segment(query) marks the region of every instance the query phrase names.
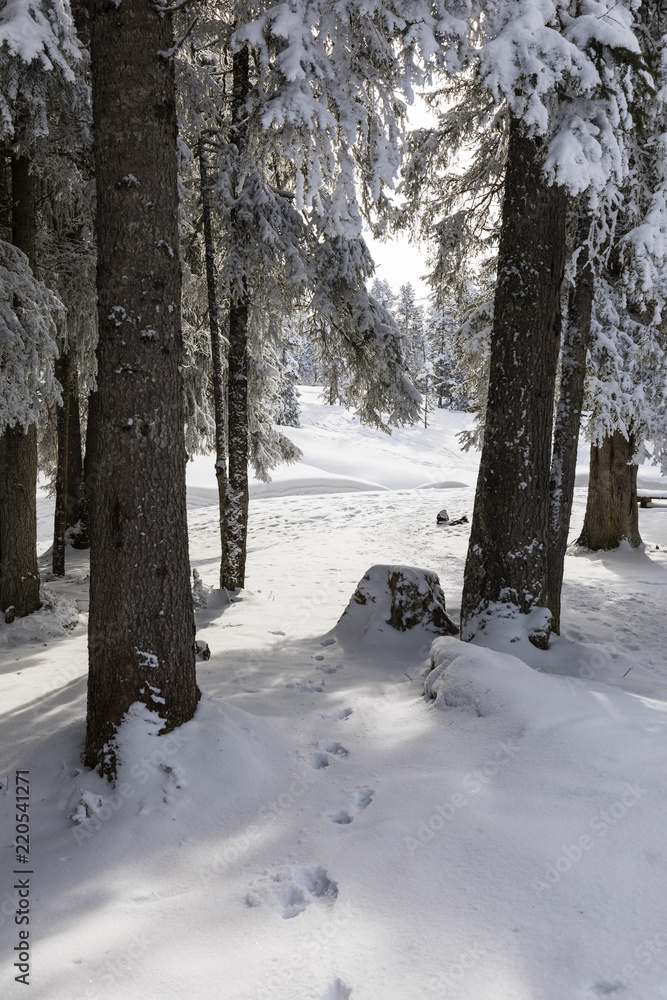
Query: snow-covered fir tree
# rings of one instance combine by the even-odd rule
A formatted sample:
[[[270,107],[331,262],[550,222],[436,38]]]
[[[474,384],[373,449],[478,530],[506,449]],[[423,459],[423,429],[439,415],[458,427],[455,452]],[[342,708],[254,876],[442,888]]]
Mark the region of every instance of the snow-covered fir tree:
[[[2,297],[4,308],[5,349],[12,350],[7,359],[12,376],[4,382],[7,401],[0,446],[0,609],[12,616],[29,614],[40,606],[36,552],[37,423],[47,405],[59,399],[59,388],[53,376],[55,350],[53,317],[63,312],[61,304],[35,279],[38,271],[36,179],[51,139],[51,127],[76,99],[76,69],[81,55],[68,2],[59,0],[19,0],[0,9],[0,139],[10,151],[9,185],[11,212],[11,247],[2,244]]]

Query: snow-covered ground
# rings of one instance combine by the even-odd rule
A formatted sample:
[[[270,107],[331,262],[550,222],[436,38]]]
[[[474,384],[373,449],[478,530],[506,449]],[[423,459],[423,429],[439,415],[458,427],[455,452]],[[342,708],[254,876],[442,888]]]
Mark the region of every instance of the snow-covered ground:
[[[252,489],[247,588],[230,604],[215,590],[197,613],[198,637],[210,644],[211,659],[197,665],[202,699],[195,719],[170,736],[158,737],[151,719],[139,712],[123,728],[124,763],[115,791],[79,764],[85,717],[87,563],[85,554],[70,552],[66,580],[49,583],[53,607],[0,629],[2,782],[0,920],[0,990],[3,997],[24,996],[14,965],[20,927],[15,924],[14,772],[31,771],[30,996],[52,1000],[182,1000],[421,1000],[579,1000],[607,995],[633,1000],[667,999],[667,850],[663,842],[667,818],[667,509],[640,511],[644,548],[596,555],[572,552],[567,556],[562,636],[539,652],[508,622],[494,650],[438,639],[428,699],[422,694],[432,637],[425,632],[344,634],[334,628],[362,574],[374,563],[402,563],[438,571],[452,616],[457,617],[469,526],[436,527],[438,510],[471,517],[478,456],[458,450],[456,435],[469,417],[441,411],[430,428],[403,428],[390,437],[361,427],[351,413],[318,402],[316,389],[303,389],[301,428],[286,431],[304,452],[304,461]],[[219,536],[212,460],[199,458],[189,468],[191,559],[208,589],[217,581]],[[50,546],[50,506],[41,500],[42,552]],[[639,484],[667,489],[656,468],[644,467]],[[571,539],[582,522],[584,486],[577,488]],[[585,483],[586,447],[582,448],[579,483]]]

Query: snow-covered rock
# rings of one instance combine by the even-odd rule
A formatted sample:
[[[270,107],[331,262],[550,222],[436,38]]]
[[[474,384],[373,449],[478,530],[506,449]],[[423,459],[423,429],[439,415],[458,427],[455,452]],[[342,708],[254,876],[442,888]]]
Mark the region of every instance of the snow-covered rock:
[[[385,626],[404,632],[417,626],[435,633],[453,635],[458,633],[458,628],[446,611],[445,596],[436,573],[430,570],[396,565],[376,565],[371,567],[360,581],[335,630],[345,637],[362,636],[375,631],[384,631]]]

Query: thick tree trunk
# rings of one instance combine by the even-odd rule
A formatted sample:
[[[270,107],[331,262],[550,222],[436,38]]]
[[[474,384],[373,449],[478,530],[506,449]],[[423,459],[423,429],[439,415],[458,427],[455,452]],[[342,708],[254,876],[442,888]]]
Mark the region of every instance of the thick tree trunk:
[[[502,217],[491,353],[489,389],[484,438],[465,573],[462,609],[462,639],[472,639],[498,604],[513,607],[526,614],[546,605],[547,535],[552,422],[561,315],[560,292],[564,269],[567,196],[562,188],[547,185],[542,174],[539,140],[527,137],[519,121],[512,120]],[[548,642],[550,616],[546,613],[532,627],[531,640],[542,647]]]
[[[639,533],[637,493],[637,465],[630,464],[635,450],[635,442],[632,433],[629,440],[618,430],[610,436],[605,436],[600,446],[591,445],[589,488],[583,530],[576,543],[591,550],[609,550],[617,547],[622,540],[627,540],[632,547],[640,546],[642,540]]]
[[[584,397],[587,353],[590,340],[591,320],[594,291],[594,277],[586,241],[589,233],[590,217],[582,204],[579,217],[578,244],[581,248],[578,259],[575,283],[569,297],[568,320],[563,340],[560,390],[555,423],[550,489],[550,506],[548,540],[547,604],[552,614],[553,631],[560,634],[561,595],[565,558],[574,492],[579,434]]]
[[[194,621],[190,584],[186,511],[183,394],[180,368],[182,345],[181,321],[175,89],[172,62],[164,53],[173,45],[172,15],[158,12],[151,0],[137,0],[116,5],[103,0],[90,0],[91,42],[97,209],[99,343],[98,372],[99,429],[94,459],[96,471],[91,527],[88,706],[85,763],[112,775],[116,767],[113,737],[132,704],[141,703],[164,720],[164,732],[192,718],[199,696],[195,676]]]
[[[80,518],[80,507],[83,471],[78,376],[77,366],[72,352],[70,352],[70,376],[69,399],[67,487],[67,529],[75,529],[78,534]]]
[[[207,287],[211,341],[215,430],[215,470],[218,489],[221,548],[220,586],[223,587],[223,570],[226,548],[225,504],[227,493],[227,428],[224,363],[219,321],[212,225],[211,191],[204,142],[200,139],[199,154]]]
[[[39,584],[36,545],[36,513],[37,437],[35,427],[31,426],[25,433],[20,427],[6,429],[0,440],[0,610],[14,609],[8,617],[28,615],[40,607]],[[30,162],[26,157],[14,155],[11,159],[12,242],[27,255],[32,271],[36,270],[35,245],[36,241],[34,180],[30,172]]]
[[[245,291],[241,297],[232,295],[229,313],[228,396],[228,439],[229,471],[225,498],[223,540],[224,545],[221,569],[221,587],[231,590],[245,586],[245,574],[249,496],[248,487],[248,302]],[[246,139],[244,122],[246,114],[245,106],[249,91],[249,50],[245,48],[233,54],[232,135],[240,156],[243,151]],[[243,222],[232,213],[233,238],[243,243]]]
[[[57,411],[57,457],[54,532],[52,559],[52,571],[55,576],[65,576],[65,540],[67,524],[69,426],[70,418],[70,354],[63,352],[56,364],[56,376],[62,387],[62,404]]]

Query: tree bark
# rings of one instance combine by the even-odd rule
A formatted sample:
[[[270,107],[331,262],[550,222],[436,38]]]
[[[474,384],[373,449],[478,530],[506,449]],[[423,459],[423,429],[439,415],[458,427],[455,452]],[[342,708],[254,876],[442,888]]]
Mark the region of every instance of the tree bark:
[[[640,546],[642,540],[639,531],[637,493],[637,465],[630,464],[634,453],[636,443],[631,432],[629,440],[617,429],[612,435],[607,435],[599,446],[591,445],[589,486],[583,530],[576,543],[591,550],[608,550],[618,547],[622,540],[627,540],[632,547]]]
[[[199,157],[206,270],[212,362],[215,432],[215,470],[218,489],[221,548],[220,586],[223,587],[223,568],[226,545],[225,505],[227,493],[227,428],[224,363],[219,321],[212,225],[211,189],[203,140],[199,142]]]
[[[512,119],[502,216],[485,431],[465,573],[462,609],[462,638],[471,640],[500,603],[525,614],[546,605],[547,535],[552,424],[556,372],[561,320],[560,292],[564,269],[567,196],[563,188],[548,185],[543,177],[540,140],[528,137],[519,121]],[[529,636],[540,647],[548,643],[550,615],[545,614]]]
[[[35,426],[31,425],[25,433],[21,427],[8,428],[0,439],[0,609],[10,619],[27,615],[40,608],[39,588],[40,584],[36,550],[36,489],[37,467],[37,438]],[[13,612],[7,613],[11,607]]]
[[[230,590],[244,587],[246,558],[249,497],[248,482],[248,297],[245,287],[241,294],[232,292],[229,313],[228,399],[228,436],[229,474],[226,488],[223,537],[224,543],[221,570],[221,587]],[[249,91],[249,51],[247,47],[233,54],[232,134],[240,157],[243,153],[246,140],[245,107]],[[233,210],[231,221],[233,238],[243,245],[243,222]]]
[[[116,768],[115,733],[132,705],[140,703],[163,720],[165,732],[193,718],[199,696],[195,675],[194,620],[190,583],[186,511],[184,423],[181,363],[182,354],[175,88],[172,61],[166,54],[173,44],[172,14],[158,11],[151,0],[135,0],[117,5],[101,0],[90,0],[98,255],[98,436],[94,458],[96,470],[91,525],[88,704],[85,763],[113,776]]]
[[[52,557],[52,571],[55,576],[65,576],[65,540],[67,525],[69,425],[70,419],[70,355],[63,351],[56,364],[56,376],[62,387],[62,404],[57,411],[57,458],[53,548]]]
[[[39,580],[36,545],[37,530],[36,523],[37,438],[35,426],[30,426],[26,432],[21,427],[7,428],[0,439],[0,609],[6,612],[10,606],[14,610],[8,617],[28,615],[40,607]],[[34,179],[30,171],[30,161],[24,156],[13,155],[11,161],[12,242],[27,255],[31,270],[36,271],[36,240]]]
[[[13,155],[11,159],[12,207],[12,242],[17,247],[27,256],[32,271],[36,274],[36,209],[34,176],[30,171],[30,162],[28,158],[22,155]]]
[[[574,492],[579,434],[584,398],[587,353],[590,341],[591,321],[594,292],[594,278],[587,242],[591,220],[584,204],[581,205],[577,238],[580,251],[577,261],[575,284],[569,296],[568,319],[563,340],[560,390],[555,423],[550,486],[550,506],[548,540],[547,604],[552,614],[553,631],[560,634],[561,595],[565,558]]]

